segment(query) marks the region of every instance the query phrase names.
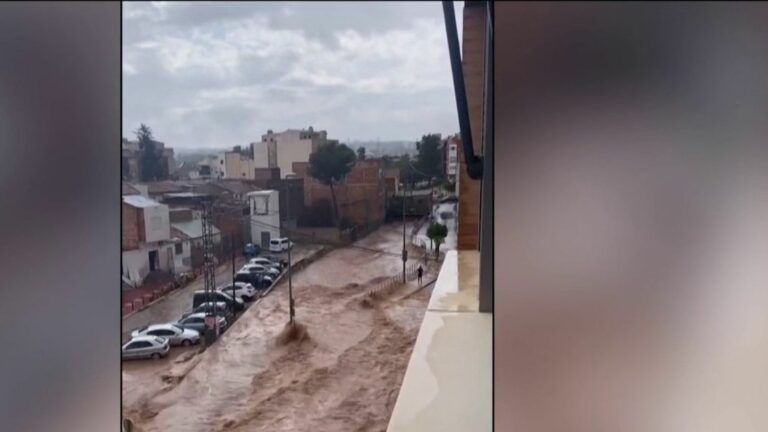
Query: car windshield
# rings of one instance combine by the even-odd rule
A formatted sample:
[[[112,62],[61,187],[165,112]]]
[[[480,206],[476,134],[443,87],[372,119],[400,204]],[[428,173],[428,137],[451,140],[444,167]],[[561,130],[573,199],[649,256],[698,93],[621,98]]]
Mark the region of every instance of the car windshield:
[[[175,324],[171,324],[171,328],[172,327],[179,332],[183,332],[183,329],[177,325]]]

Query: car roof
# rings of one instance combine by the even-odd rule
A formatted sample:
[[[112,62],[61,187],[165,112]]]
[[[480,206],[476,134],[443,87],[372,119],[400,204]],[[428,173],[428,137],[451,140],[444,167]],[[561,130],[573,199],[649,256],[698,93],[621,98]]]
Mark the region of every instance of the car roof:
[[[155,338],[159,337],[158,336],[146,335],[140,335],[142,336],[137,336],[132,338],[128,343],[140,341],[144,341],[155,342]]]
[[[204,318],[208,315],[204,312],[196,312],[198,313],[193,313],[185,317],[184,319],[191,318]]]
[[[176,327],[171,323],[167,323],[163,324],[157,324],[149,325],[146,329],[145,331],[148,331],[160,329],[168,329],[172,328],[176,329]]]

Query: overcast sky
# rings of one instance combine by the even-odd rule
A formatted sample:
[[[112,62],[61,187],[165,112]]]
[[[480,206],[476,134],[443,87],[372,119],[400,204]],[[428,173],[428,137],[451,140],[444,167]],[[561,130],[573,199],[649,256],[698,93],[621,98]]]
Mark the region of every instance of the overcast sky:
[[[327,129],[329,137],[343,140],[417,140],[423,134],[433,132],[445,134],[459,132],[441,2],[209,2],[123,2],[123,136],[135,139],[134,131],[142,121],[151,127],[156,138],[174,148],[229,147],[256,141],[268,129],[304,128]],[[462,2],[456,2],[456,15],[460,18]]]

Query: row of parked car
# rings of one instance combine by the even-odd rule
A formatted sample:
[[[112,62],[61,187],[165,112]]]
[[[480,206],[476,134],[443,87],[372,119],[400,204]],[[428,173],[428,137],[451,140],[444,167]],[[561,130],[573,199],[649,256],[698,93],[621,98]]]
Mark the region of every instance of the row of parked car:
[[[145,326],[131,331],[132,339],[122,346],[122,359],[150,358],[158,359],[168,355],[171,346],[188,346],[199,343],[206,329],[206,317],[214,316],[220,331],[225,331],[231,324],[236,313],[244,311],[247,304],[258,298],[265,289],[270,287],[286,267],[286,263],[278,258],[257,257],[249,260],[236,274],[234,283],[226,284],[209,293],[203,290],[194,291],[192,301],[192,309],[175,322]]]

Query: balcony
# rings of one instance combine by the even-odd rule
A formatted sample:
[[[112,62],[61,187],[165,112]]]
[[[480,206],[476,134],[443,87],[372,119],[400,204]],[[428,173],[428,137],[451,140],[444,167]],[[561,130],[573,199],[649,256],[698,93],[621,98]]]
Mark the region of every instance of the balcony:
[[[479,291],[480,253],[476,251],[448,251],[437,280],[414,347],[388,427],[387,432],[443,432],[492,431],[492,350],[493,314],[479,312]]]

